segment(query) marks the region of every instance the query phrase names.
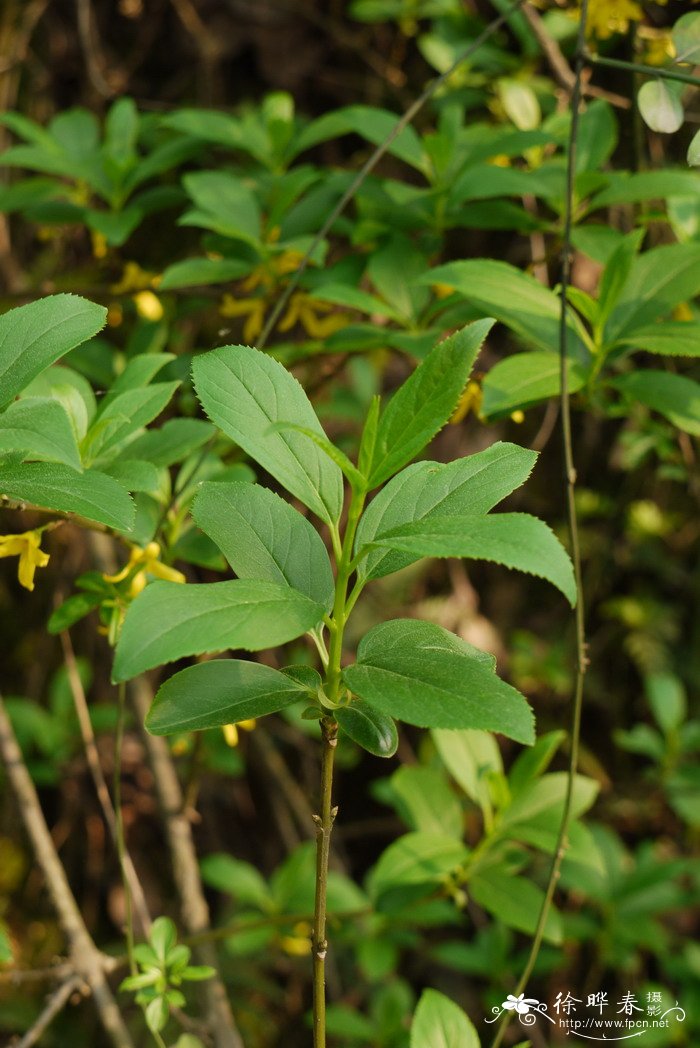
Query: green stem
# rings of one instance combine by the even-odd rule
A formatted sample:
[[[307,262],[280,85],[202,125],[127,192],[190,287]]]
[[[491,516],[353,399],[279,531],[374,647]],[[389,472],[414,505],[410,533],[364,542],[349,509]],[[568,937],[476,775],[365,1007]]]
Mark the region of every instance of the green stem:
[[[313,818],[317,827],[316,882],[312,946],[313,950],[313,1016],[314,1048],[326,1048],[325,963],[328,945],[326,937],[327,902],[327,888],[330,847],[330,839],[337,808],[332,806],[333,765],[337,739],[337,723],[330,717],[326,717],[321,721],[322,737],[321,813]]]
[[[567,184],[566,207],[562,253],[561,304],[559,332],[560,374],[561,387],[560,400],[565,471],[567,514],[571,552],[576,582],[577,600],[575,615],[576,635],[576,660],[575,683],[571,709],[570,744],[566,791],[561,819],[547,884],[527,962],[514,992],[515,997],[524,993],[537,961],[568,841],[568,834],[572,818],[572,805],[578,759],[584,681],[587,665],[584,606],[580,549],[575,501],[576,470],[574,465],[567,366],[567,291],[571,276],[571,239],[576,152],[580,110],[582,70],[585,58],[583,52],[588,0],[582,0],[580,17],[574,87],[572,95],[572,115],[567,163]],[[490,1048],[497,1048],[501,1045],[511,1014],[506,1011]]]
[[[315,902],[312,942],[313,954],[313,1026],[314,1048],[326,1048],[325,960],[328,946],[326,936],[328,871],[331,833],[337,810],[332,803],[333,769],[337,737],[337,722],[329,715],[321,719],[322,743],[321,795],[321,813],[314,816],[317,832]],[[345,626],[349,615],[348,600],[348,586],[353,570],[353,549],[356,532],[367,492],[353,490],[343,539],[340,545],[338,529],[334,529],[334,549],[340,546],[332,616],[328,624],[330,639],[325,677],[325,693],[330,702],[338,702],[341,693],[342,651]]]
[[[618,69],[679,82],[696,86],[700,86],[700,79],[696,76],[667,68],[650,66],[619,59],[615,59],[593,55],[586,51],[582,51],[582,58],[585,63],[590,65]]]
[[[133,955],[134,945],[133,912],[131,890],[125,866],[126,849],[121,796],[121,759],[123,743],[126,704],[125,699],[126,686],[123,681],[118,687],[118,713],[115,738],[113,790],[114,798],[116,844],[125,902],[125,936],[131,976],[137,974],[137,966]]]

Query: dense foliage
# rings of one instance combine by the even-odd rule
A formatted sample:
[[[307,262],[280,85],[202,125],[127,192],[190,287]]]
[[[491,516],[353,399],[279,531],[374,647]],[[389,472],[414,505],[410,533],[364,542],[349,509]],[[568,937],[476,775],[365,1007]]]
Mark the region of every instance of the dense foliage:
[[[696,141],[686,123],[700,52],[700,15],[633,3],[467,10],[460,1],[356,0],[344,14],[276,12],[303,56],[322,39],[335,47],[340,98],[330,98],[323,74],[264,73],[270,40],[246,24],[239,39],[261,65],[249,82],[223,85],[225,5],[172,3],[173,23],[134,0],[122,0],[116,28],[145,42],[139,75],[95,43],[106,16],[97,3],[71,27],[61,5],[8,7],[5,30],[47,64],[57,37],[83,49],[89,76],[80,88],[52,67],[37,91],[23,65],[1,113],[0,260],[6,283],[0,318],[0,600],[4,632],[0,735],[3,764],[0,851],[0,1028],[47,1044],[255,1048],[287,1044],[429,1048],[569,1042],[566,1026],[531,1031],[526,1020],[542,1002],[553,1025],[568,994],[584,1014],[658,1017],[681,1004],[683,1021],[643,1031],[650,1048],[694,1043],[700,1029],[697,930],[700,723],[688,700],[698,685],[697,449],[700,426],[700,203]],[[203,95],[178,83],[152,105],[165,58],[147,40],[161,31],[173,51],[197,43]],[[413,122],[396,122],[433,73],[439,76]]]

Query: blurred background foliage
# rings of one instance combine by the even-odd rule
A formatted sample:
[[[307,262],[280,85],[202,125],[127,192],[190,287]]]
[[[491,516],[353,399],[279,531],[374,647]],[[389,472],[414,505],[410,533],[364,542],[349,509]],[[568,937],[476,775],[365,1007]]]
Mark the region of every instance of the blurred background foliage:
[[[352,452],[372,395],[393,389],[444,332],[483,314],[498,317],[458,416],[436,441],[433,457],[448,460],[508,439],[541,452],[533,478],[508,504],[541,515],[564,535],[564,498],[552,350],[562,224],[570,62],[577,21],[576,5],[539,4],[531,18],[520,12],[448,79],[317,244],[314,240],[359,167],[431,76],[443,72],[503,5],[445,0],[355,0],[354,4],[273,0],[6,0],[1,12],[0,123],[0,261],[2,310],[54,291],[73,290],[109,307],[107,332],[70,354],[71,384],[101,396],[136,357],[167,352],[157,382],[170,384],[171,400],[156,404],[129,458],[156,456],[157,474],[144,474],[137,493],[137,545],[156,541],[187,578],[211,580],[224,565],[187,515],[197,481],[252,476],[248,464],[200,420],[188,378],[192,354],[222,343],[256,341],[304,254],[313,247],[309,265],[273,328],[268,349],[294,368],[333,437]],[[647,130],[633,103],[640,77],[593,67],[577,166],[572,386],[590,654],[581,764],[589,812],[564,866],[558,910],[529,992],[552,1001],[558,991],[662,991],[688,1011],[686,1026],[647,1045],[694,1044],[700,1029],[697,851],[700,810],[698,487],[695,439],[700,431],[697,389],[700,271],[700,182],[684,158],[696,124],[694,88],[685,88],[686,122],[673,137]],[[420,613],[498,655],[499,670],[528,696],[537,714],[539,763],[475,734],[406,731],[389,766],[343,742],[330,904],[333,947],[330,1023],[336,1045],[406,1046],[410,1015],[422,987],[434,986],[458,1000],[476,1023],[511,990],[524,965],[561,795],[574,640],[558,599],[537,581],[484,565],[437,562],[384,578],[351,628],[358,636],[380,619]],[[310,814],[316,779],[312,725],[289,714],[242,733],[236,748],[218,731],[176,738],[170,746],[182,778],[215,925],[222,926],[221,966],[247,1046],[308,1044],[308,919],[313,881]],[[51,558],[30,601],[7,558],[0,566],[3,692],[78,902],[96,939],[118,953],[124,904],[117,864],[88,775],[62,646],[45,624],[83,572],[114,573],[125,558],[107,542],[65,525],[46,536]],[[42,1003],[40,981],[13,982],[13,969],[44,969],[65,947],[7,790],[0,806],[0,918],[5,934],[0,981],[0,1028],[7,1036],[28,1026]],[[135,717],[123,751],[122,782],[129,846],[154,912],[177,914],[150,771]],[[674,61],[672,26],[687,5],[591,0],[589,47],[598,55],[659,65]],[[526,833],[491,841],[509,874],[504,900],[454,879],[455,848],[479,846],[506,817],[513,796],[537,778],[540,801]],[[71,630],[103,767],[111,774],[115,712],[104,629],[92,612]],[[46,1045],[102,1043],[88,1007],[67,1010],[43,1038]],[[455,841],[411,879],[397,850],[409,834],[433,832]],[[102,428],[81,444],[82,462],[118,467]],[[30,529],[42,521],[26,513],[20,530],[4,510],[2,532]],[[672,274],[666,292],[645,285],[660,269]],[[288,662],[311,659],[301,641]],[[166,430],[172,420],[189,420],[190,429]]]

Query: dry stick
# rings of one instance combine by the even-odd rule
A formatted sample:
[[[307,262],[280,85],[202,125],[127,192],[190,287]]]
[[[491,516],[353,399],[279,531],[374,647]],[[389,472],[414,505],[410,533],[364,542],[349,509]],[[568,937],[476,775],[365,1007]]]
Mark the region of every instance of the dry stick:
[[[174,877],[180,900],[183,925],[189,935],[206,934],[210,929],[209,909],[203,891],[190,823],[184,813],[182,789],[166,741],[143,731],[160,805],[164,816],[166,833],[171,853]],[[207,1008],[207,1021],[213,1032],[217,1048],[245,1048],[235,1022],[223,983],[218,975],[200,984],[201,993]],[[152,696],[144,678],[137,678],[132,684],[131,695],[139,717],[139,723],[143,725]],[[209,941],[199,943],[196,952],[200,963],[210,965],[218,971],[218,958],[215,946]]]
[[[370,156],[331,212],[309,247],[273,309],[257,342],[257,348],[263,349],[291,296],[298,286],[299,282],[316,250],[323,241],[333,225],[392,143],[409,124],[442,84],[500,28],[505,24],[510,16],[522,6],[525,0],[517,0],[502,14],[491,22],[481,34],[458,57],[448,70],[430,82],[419,97],[399,119],[391,132]]]
[[[113,841],[117,843],[117,819],[100,761],[84,688],[78,670],[75,655],[68,630],[60,634],[68,680],[72,695],[81,733],[87,762],[102,811]],[[141,883],[129,853],[125,850],[123,858],[123,868],[129,883],[132,900],[142,931],[147,934],[151,924],[151,920]]]
[[[15,1048],[32,1048],[53,1020],[65,1006],[73,993],[83,985],[82,977],[74,973],[67,978],[49,997],[44,1008],[32,1026],[17,1044]]]
[[[114,1048],[134,1048],[133,1042],[124,1022],[106,978],[102,955],[90,936],[73,895],[44,817],[33,781],[29,775],[3,702],[0,695],[0,751],[10,783],[16,796],[24,824],[31,841],[48,889],[70,946],[70,957],[75,971],[89,986],[102,1024]]]
[[[584,603],[578,526],[575,503],[576,473],[573,456],[567,362],[567,293],[571,276],[571,236],[577,138],[581,97],[581,76],[585,60],[583,52],[588,0],[582,0],[578,36],[571,120],[568,148],[566,185],[566,204],[562,250],[559,338],[560,376],[560,405],[565,472],[567,515],[571,552],[576,584],[577,600],[575,612],[576,642],[575,684],[571,708],[570,746],[565,799],[550,872],[527,963],[514,993],[516,997],[524,992],[537,960],[568,842],[568,834],[571,822],[573,794],[577,770],[584,682],[587,666]],[[511,1013],[506,1012],[493,1041],[492,1048],[500,1047]]]

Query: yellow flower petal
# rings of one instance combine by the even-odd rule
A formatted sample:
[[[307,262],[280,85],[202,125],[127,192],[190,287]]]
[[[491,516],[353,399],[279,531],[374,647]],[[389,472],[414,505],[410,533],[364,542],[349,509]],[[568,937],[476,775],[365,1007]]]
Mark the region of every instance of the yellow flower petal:
[[[164,311],[161,301],[152,291],[144,290],[134,294],[133,299],[138,313],[142,318],[152,322],[156,322],[162,319]]]
[[[42,529],[36,530],[15,535],[0,536],[0,557],[19,556],[18,571],[18,579],[21,585],[30,591],[34,591],[34,578],[36,569],[47,566],[49,559],[49,554],[41,550]]]
[[[222,726],[222,731],[227,745],[231,747],[236,747],[239,741],[239,737],[237,727],[235,724],[227,724]]]

